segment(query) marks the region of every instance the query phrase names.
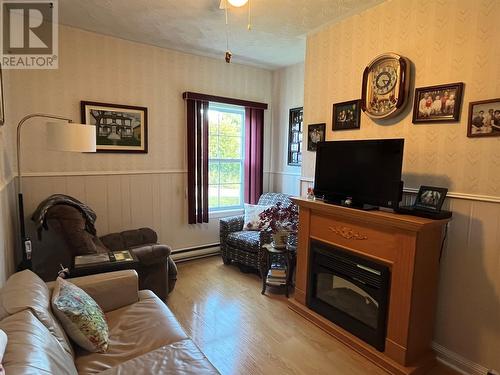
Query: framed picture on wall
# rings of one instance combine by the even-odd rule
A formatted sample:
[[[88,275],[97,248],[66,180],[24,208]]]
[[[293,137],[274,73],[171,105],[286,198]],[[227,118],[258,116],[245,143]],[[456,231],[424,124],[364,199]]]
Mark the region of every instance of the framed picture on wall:
[[[319,124],[310,124],[308,127],[308,137],[307,150],[310,151],[316,151],[317,149],[317,143],[325,141],[326,124],[325,123],[321,123]]]
[[[289,114],[289,131],[288,154],[288,165],[295,166],[300,166],[302,161],[302,149],[303,127],[303,107],[299,107],[290,109]]]
[[[460,82],[451,84],[423,87],[415,89],[413,116],[412,122],[415,124],[438,122],[459,122],[464,83]]]
[[[360,118],[361,100],[359,99],[357,100],[347,101],[333,104],[332,117],[332,131],[345,130],[360,129]]]
[[[132,153],[148,153],[147,120],[147,108],[143,107],[83,101],[81,103],[81,119],[82,123],[96,125],[96,138],[97,152]]]
[[[494,99],[472,102],[469,103],[468,123],[468,128],[467,137],[483,137],[500,136],[500,98]]]

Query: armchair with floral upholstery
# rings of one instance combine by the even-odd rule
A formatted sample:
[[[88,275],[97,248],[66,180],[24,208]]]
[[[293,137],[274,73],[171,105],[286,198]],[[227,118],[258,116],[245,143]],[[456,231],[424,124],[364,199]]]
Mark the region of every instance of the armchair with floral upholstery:
[[[271,243],[271,236],[269,232],[262,230],[243,230],[244,222],[244,214],[238,216],[228,217],[220,220],[220,242],[222,261],[227,265],[234,263],[245,268],[249,268],[256,271],[260,271],[261,267],[263,253],[261,249],[264,244]],[[267,206],[274,205],[279,202],[285,207],[291,204],[290,196],[282,193],[263,193],[258,201],[258,205]]]

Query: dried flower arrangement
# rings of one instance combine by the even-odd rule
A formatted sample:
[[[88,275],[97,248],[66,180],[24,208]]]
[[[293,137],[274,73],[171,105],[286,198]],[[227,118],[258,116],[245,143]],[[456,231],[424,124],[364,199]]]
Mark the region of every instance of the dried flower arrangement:
[[[262,230],[268,230],[275,234],[282,231],[286,231],[291,233],[296,234],[298,229],[298,206],[293,203],[284,208],[282,204],[283,203],[279,202],[273,206],[260,213],[259,218],[260,218],[259,229]]]

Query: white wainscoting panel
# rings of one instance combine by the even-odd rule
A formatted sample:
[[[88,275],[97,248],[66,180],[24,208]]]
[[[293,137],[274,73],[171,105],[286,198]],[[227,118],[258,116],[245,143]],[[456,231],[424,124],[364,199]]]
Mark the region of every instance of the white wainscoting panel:
[[[15,254],[17,226],[17,216],[15,194],[15,184],[13,179],[0,190],[0,287],[2,287],[7,279],[15,270]]]
[[[24,184],[25,208],[27,220],[40,202],[52,194],[61,193],[70,195],[86,203],[96,211],[97,218],[96,226],[99,236],[112,232],[142,227],[150,227],[157,231],[160,241],[169,245],[174,249],[195,247],[218,242],[219,228],[218,219],[213,219],[207,224],[187,225],[187,202],[185,196],[185,173],[155,173],[135,175],[131,174],[103,176],[67,176],[29,177],[23,178]]]

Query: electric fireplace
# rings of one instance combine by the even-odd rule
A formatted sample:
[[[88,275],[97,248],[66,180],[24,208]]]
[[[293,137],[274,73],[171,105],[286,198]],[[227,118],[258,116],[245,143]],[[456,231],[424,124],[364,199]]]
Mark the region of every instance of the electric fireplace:
[[[389,373],[396,374],[427,373],[435,364],[435,356],[431,347],[433,337],[440,263],[439,257],[447,220],[435,220],[383,211],[365,211],[328,204],[319,200],[311,200],[304,198],[291,198],[300,207],[295,293],[288,302],[290,308]],[[347,295],[357,302],[347,302],[348,298],[335,298],[334,294]],[[347,303],[348,308],[340,302]]]
[[[340,248],[332,246],[316,240],[311,240],[309,277],[307,299],[307,306],[318,313],[371,345],[380,351],[384,351],[385,344],[390,273],[389,268],[382,264],[359,257]]]

